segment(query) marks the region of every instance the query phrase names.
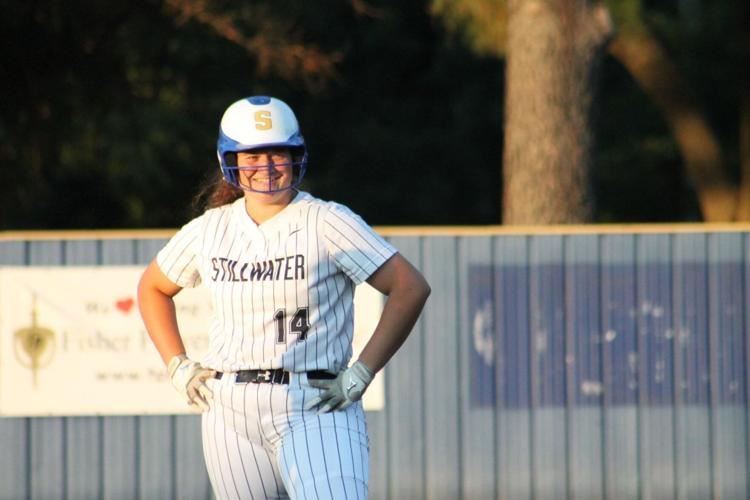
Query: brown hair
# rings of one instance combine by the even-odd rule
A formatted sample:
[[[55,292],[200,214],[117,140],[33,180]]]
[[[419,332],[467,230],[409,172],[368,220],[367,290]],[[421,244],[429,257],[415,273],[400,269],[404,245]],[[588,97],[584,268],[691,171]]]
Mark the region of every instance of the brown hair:
[[[203,184],[194,198],[192,203],[194,211],[199,214],[206,210],[219,207],[233,202],[243,196],[244,192],[240,189],[226,182],[221,172],[217,171],[210,177]]]

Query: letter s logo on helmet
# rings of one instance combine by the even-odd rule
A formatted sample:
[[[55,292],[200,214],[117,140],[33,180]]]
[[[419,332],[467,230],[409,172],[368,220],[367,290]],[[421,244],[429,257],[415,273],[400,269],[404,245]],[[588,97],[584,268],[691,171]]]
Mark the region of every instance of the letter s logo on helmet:
[[[268,130],[272,128],[271,113],[268,111],[255,111],[255,128],[258,130]]]
[[[243,190],[256,191],[246,185],[241,184],[238,176],[237,157],[238,152],[272,148],[288,148],[292,155],[293,180],[290,185],[277,189],[270,188],[266,192],[280,191],[297,187],[301,182],[307,168],[307,151],[304,139],[300,132],[298,122],[292,109],[284,102],[276,98],[267,96],[251,96],[236,101],[227,108],[222,116],[217,144],[217,154],[222,175],[227,182]]]

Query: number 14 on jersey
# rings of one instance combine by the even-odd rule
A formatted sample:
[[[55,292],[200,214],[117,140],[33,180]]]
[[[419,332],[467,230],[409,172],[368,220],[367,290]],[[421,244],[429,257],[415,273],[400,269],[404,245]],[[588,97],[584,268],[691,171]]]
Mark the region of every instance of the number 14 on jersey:
[[[298,341],[304,341],[310,326],[308,320],[308,307],[297,308],[297,310],[288,321],[288,332],[298,335]],[[287,314],[285,310],[281,309],[274,314],[274,318],[277,330],[277,343],[286,343],[287,333]]]

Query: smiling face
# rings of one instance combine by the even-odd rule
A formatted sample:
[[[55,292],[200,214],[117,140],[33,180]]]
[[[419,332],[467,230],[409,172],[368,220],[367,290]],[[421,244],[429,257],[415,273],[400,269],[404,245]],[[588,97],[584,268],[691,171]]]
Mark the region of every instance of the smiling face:
[[[273,148],[249,151],[237,152],[238,181],[243,190],[260,193],[272,193],[284,190],[292,185],[293,178],[292,155],[288,148]]]

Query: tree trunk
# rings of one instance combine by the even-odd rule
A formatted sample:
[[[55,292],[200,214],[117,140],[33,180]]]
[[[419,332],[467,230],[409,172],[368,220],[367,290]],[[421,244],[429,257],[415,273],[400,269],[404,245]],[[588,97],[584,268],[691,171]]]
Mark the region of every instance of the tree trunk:
[[[729,221],[733,219],[737,200],[737,192],[725,173],[720,144],[700,110],[693,100],[684,80],[659,43],[642,24],[638,29],[627,30],[618,34],[609,46],[610,53],[626,68],[648,96],[661,110],[673,134],[684,161],[687,174],[698,197],[704,221]]]
[[[590,222],[594,216],[590,182],[590,167],[593,137],[590,125],[590,116],[594,100],[596,76],[604,45],[613,29],[608,11],[601,5],[579,0],[509,0],[505,121],[503,220],[504,224],[557,224]]]

